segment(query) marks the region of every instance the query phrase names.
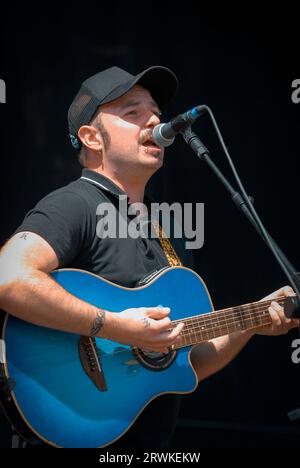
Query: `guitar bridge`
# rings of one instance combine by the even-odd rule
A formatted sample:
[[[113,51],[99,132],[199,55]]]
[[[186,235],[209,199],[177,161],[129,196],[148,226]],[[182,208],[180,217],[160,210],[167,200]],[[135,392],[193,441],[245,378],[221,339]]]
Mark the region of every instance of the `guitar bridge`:
[[[95,339],[91,337],[81,336],[78,344],[80,361],[85,372],[88,376],[93,382],[100,391],[107,391],[107,387],[103,371],[101,364]]]

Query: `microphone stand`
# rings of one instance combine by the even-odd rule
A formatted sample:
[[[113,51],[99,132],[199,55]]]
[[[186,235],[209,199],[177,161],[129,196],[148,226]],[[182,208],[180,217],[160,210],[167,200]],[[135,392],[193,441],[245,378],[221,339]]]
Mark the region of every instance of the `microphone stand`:
[[[295,268],[266,230],[263,232],[251,213],[244,199],[239,192],[235,190],[219,169],[211,159],[209,155],[209,151],[201,141],[197,135],[192,131],[189,125],[180,132],[182,135],[184,140],[192,149],[200,159],[206,163],[229,192],[232,200],[235,204],[243,213],[270,249],[293,288],[297,296],[290,296],[290,303],[285,311],[286,316],[290,318],[300,318],[300,273],[295,270]],[[252,202],[251,198],[249,197],[250,202]]]

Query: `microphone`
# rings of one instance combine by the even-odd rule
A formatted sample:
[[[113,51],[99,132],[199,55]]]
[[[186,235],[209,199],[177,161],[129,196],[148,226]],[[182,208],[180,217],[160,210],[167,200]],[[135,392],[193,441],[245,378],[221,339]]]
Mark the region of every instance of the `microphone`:
[[[174,141],[176,135],[180,132],[186,128],[191,124],[199,117],[204,114],[206,110],[206,106],[202,105],[199,105],[188,111],[183,114],[178,115],[167,123],[162,123],[155,126],[153,130],[152,137],[153,140],[156,145],[166,147],[171,145]]]

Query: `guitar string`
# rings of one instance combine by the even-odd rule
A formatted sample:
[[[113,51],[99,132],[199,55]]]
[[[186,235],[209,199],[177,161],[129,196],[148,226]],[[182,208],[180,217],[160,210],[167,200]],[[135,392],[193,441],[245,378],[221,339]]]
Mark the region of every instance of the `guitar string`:
[[[269,320],[265,323],[264,323],[250,327],[247,326],[246,330],[248,330],[262,327],[263,326],[270,324]],[[124,345],[129,347],[126,349],[115,352],[114,355],[125,352],[131,352],[131,350],[130,345]],[[101,350],[105,351],[105,343],[102,341],[101,344],[101,348],[99,348],[96,343],[97,348],[101,351]],[[241,331],[242,330],[238,330],[234,329],[234,330],[223,334],[217,335],[220,336],[225,336],[225,335],[233,333],[237,331]],[[207,338],[201,337],[202,341],[207,341],[208,339],[212,339],[215,337]],[[252,318],[247,318],[246,317],[245,322],[249,322]],[[233,327],[235,322],[231,322],[229,326]],[[182,347],[188,346],[191,344],[184,344],[183,346],[179,346]],[[105,355],[101,355],[101,359],[106,357]],[[196,334],[198,335],[202,335],[203,333],[201,332]],[[96,339],[102,340],[100,337]],[[181,336],[184,334],[182,333],[179,335]],[[215,327],[214,329],[210,329],[212,330],[216,330]],[[107,347],[111,345],[107,345],[106,348],[109,348]],[[122,346],[121,342],[119,346]],[[187,336],[189,335],[184,335]]]
[[[199,331],[207,332],[220,329],[220,330],[224,329],[226,332],[226,328],[230,328],[235,327],[236,331],[243,329],[243,322],[247,322],[252,323],[254,327],[258,327],[262,325],[263,322],[267,321],[267,323],[271,323],[271,317],[265,317],[261,319],[259,323],[254,321],[252,316],[246,317],[241,321],[239,320],[227,322],[223,322],[222,324],[214,323],[208,324],[204,326],[200,324],[196,325],[192,328],[187,326],[182,330],[181,335],[188,335],[193,333]]]
[[[243,317],[241,321],[240,317],[237,319],[236,315],[242,313],[237,311],[233,313],[228,314],[224,319],[220,320],[217,319],[218,325],[214,326],[211,321],[215,321],[217,313],[224,313],[224,310],[230,310],[233,308],[230,308],[197,316],[200,320],[205,317],[206,322],[210,322],[205,329],[198,330],[201,326],[197,318],[193,324],[195,329],[191,329],[186,328],[181,332],[180,336],[193,338],[191,335],[207,334],[212,332],[217,332],[217,330],[225,327],[226,326],[228,333],[225,332],[223,336],[237,331],[244,330],[244,328],[237,329],[236,326],[237,323],[245,322],[246,329],[253,329],[262,327],[271,323],[271,318],[269,313],[266,317],[261,317],[262,322],[258,324],[253,322],[253,318],[258,318],[258,314],[248,311],[249,307],[245,311],[245,306],[239,306],[244,308],[242,312]],[[256,307],[256,311],[266,310],[265,305],[272,302],[275,299],[264,301]],[[181,322],[189,321],[192,318],[188,317],[187,319],[177,320],[172,322],[171,325]],[[130,347],[128,350],[122,350],[115,353],[130,351]],[[252,327],[248,326],[251,321]],[[278,297],[276,302],[280,302]],[[203,341],[207,341],[207,338],[203,339]],[[188,327],[190,325],[190,321],[187,326]],[[228,317],[231,321],[227,320]],[[231,320],[232,317],[235,320]],[[103,350],[103,345],[101,347]]]
[[[173,329],[179,322],[185,322],[186,326],[186,330],[191,329],[194,327],[205,326],[211,326],[213,321],[215,323],[214,327],[218,326],[224,326],[229,325],[233,323],[240,323],[247,318],[253,319],[255,323],[255,321],[261,320],[265,317],[261,315],[261,311],[265,311],[268,317],[270,317],[268,310],[263,304],[262,306],[256,307],[256,311],[250,311],[249,309],[237,311],[231,313],[224,316],[224,312],[220,316],[216,312],[212,312],[209,314],[205,314],[205,317],[201,316],[202,315],[198,316],[192,320],[181,318],[183,319],[178,319],[172,322]],[[260,325],[257,323],[254,325]]]
[[[264,310],[268,313],[268,306],[267,308],[264,303],[263,305],[256,306],[255,311],[254,311],[249,308],[242,310],[238,310],[225,314],[225,311],[231,309],[225,309],[221,311],[212,312],[196,316],[173,320],[171,324],[175,324],[175,326],[179,323],[184,321],[187,326],[199,325],[201,321],[204,322],[218,321],[218,323],[226,324],[227,323],[231,323],[230,320],[233,320],[233,322],[242,321],[241,316],[243,320],[245,317],[252,318],[257,318],[262,317],[260,313]]]
[[[191,321],[184,319],[178,319],[171,322],[172,326],[175,327],[179,322],[184,322],[186,326],[186,329],[190,328],[191,330],[195,325],[197,327],[205,325],[211,325],[213,321],[216,325],[221,326],[234,323],[239,323],[246,319],[261,320],[264,318],[261,311],[264,311],[269,314],[267,309],[265,307],[261,307],[260,309],[255,312],[246,311],[246,312],[243,311],[242,313],[237,311],[235,313],[229,314],[225,316],[215,316],[213,312],[211,313],[211,317],[207,316],[203,317],[199,316],[200,317]]]
[[[256,311],[260,312],[264,308],[268,309],[268,308],[274,300],[275,299],[265,301],[257,302],[251,304],[247,304],[240,306],[235,306],[231,308],[221,309],[222,310],[212,311],[207,313],[194,316],[190,316],[186,318],[186,321],[192,324],[194,320],[197,321],[201,318],[203,319],[207,318],[211,318],[211,313],[215,317],[221,317],[225,316],[228,318],[234,317],[237,314],[244,314],[249,312],[254,315]],[[276,302],[284,302],[284,299],[280,298],[276,298]],[[178,319],[172,322],[180,322],[182,319]]]
[[[229,335],[235,332],[245,330],[253,330],[262,326],[268,325],[271,323],[266,321],[259,326],[249,326],[245,329],[241,329],[237,330],[236,329],[228,330],[224,333],[219,334],[212,336],[205,336],[203,332],[197,332],[192,335],[194,336],[186,335],[183,338],[183,342],[179,344],[174,346],[176,348],[175,349],[187,346],[201,343],[218,337],[223,336]]]
[[[244,320],[245,325],[241,325],[241,327],[237,327],[235,323],[231,322],[230,324],[225,327],[210,327],[205,329],[199,328],[192,330],[191,332],[183,333],[184,329],[180,334],[185,340],[186,338],[193,339],[193,335],[200,336],[205,340],[212,339],[220,336],[224,336],[235,332],[244,331],[257,328],[263,327],[272,323],[270,319],[266,317],[262,322],[258,324],[254,324],[252,319],[248,318]]]
[[[247,327],[245,329],[241,323],[231,322],[221,326],[212,326],[204,328],[202,327],[196,327],[190,331],[186,330],[184,333],[184,328],[180,334],[182,336],[190,336],[196,333],[207,334],[212,335],[213,332],[216,336],[216,333],[219,337],[220,335],[219,331],[224,331],[224,335],[228,334],[230,329],[230,331],[240,331],[249,329],[249,324],[251,324],[253,328],[257,328],[264,325],[271,324],[271,319],[267,317],[259,323],[255,323],[250,316],[243,321],[248,323],[246,323]]]

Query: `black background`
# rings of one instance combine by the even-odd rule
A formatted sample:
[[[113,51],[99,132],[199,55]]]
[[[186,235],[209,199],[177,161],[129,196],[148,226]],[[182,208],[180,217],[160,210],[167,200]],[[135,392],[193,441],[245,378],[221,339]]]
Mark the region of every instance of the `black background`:
[[[291,82],[300,77],[296,13],[291,9],[263,13],[256,7],[242,6],[233,13],[218,11],[209,16],[190,4],[178,12],[164,13],[153,4],[115,1],[111,9],[87,5],[80,11],[74,7],[62,8],[55,14],[42,15],[8,11],[2,17],[0,76],[7,83],[7,104],[0,104],[1,170],[1,244],[7,239],[22,220],[24,215],[43,195],[79,176],[80,168],[68,139],[66,115],[69,106],[82,81],[87,77],[109,66],[117,65],[135,74],[147,67],[156,64],[168,66],[177,74],[181,85],[177,97],[166,109],[164,120],[197,104],[205,103],[212,108],[239,173],[267,228],[292,262],[300,269],[300,259],[298,226],[299,208],[300,104],[293,104]],[[287,412],[300,406],[300,364],[296,365],[291,362],[292,341],[300,335],[294,330],[287,335],[276,337],[256,336],[229,366],[203,383],[195,393],[184,398],[180,423],[175,435],[175,447],[299,447],[300,423],[289,423]],[[205,279],[216,309],[255,300],[287,283],[272,256],[254,231],[233,205],[224,189],[207,168],[178,137],[175,144],[167,150],[164,167],[153,177],[149,187],[158,201],[205,202],[205,240],[203,248],[195,252],[195,270]],[[209,148],[216,163],[230,176],[224,157],[207,116],[193,126]],[[7,426],[2,422],[0,446],[8,446]]]

